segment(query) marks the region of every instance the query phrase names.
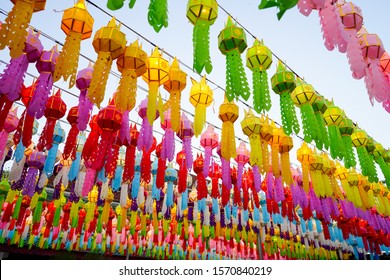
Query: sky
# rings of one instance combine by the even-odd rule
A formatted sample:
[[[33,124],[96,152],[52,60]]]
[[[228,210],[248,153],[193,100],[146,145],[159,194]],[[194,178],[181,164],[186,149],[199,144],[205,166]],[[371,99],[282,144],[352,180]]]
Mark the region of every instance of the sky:
[[[390,133],[388,127],[390,116],[377,102],[373,107],[369,101],[365,85],[363,80],[356,80],[352,77],[346,55],[335,50],[331,52],[324,47],[317,10],[308,17],[303,16],[296,7],[287,11],[281,20],[277,20],[276,9],[258,10],[259,1],[249,0],[219,0],[218,3],[258,39],[263,39],[265,44],[281,59],[320,93],[328,99],[333,99],[335,104],[345,111],[346,115],[386,148],[390,148]],[[123,26],[120,31],[125,32],[128,44],[137,39],[149,55],[153,49],[151,42],[166,52],[163,56],[171,63],[172,59],[167,53],[178,58],[181,63],[181,68],[191,77],[199,81],[201,76],[184,66],[192,66],[192,33],[193,27],[186,17],[186,0],[168,0],[169,18],[169,26],[156,33],[147,21],[147,12],[149,1],[137,0],[133,9],[127,8],[128,0],[122,9],[113,12],[106,8],[106,0],[92,1],[142,36],[140,36]],[[377,33],[385,47],[390,44],[390,35],[386,19],[390,8],[390,0],[373,0],[369,1],[355,0],[354,3],[362,9],[364,24],[369,33]],[[61,42],[65,41],[65,35],[60,28],[63,10],[73,6],[74,0],[47,1],[46,9],[33,15],[31,25]],[[210,32],[210,51],[214,71],[205,77],[225,89],[225,56],[218,50],[218,34],[224,27],[228,15],[220,8],[218,17]],[[207,109],[207,120],[216,127],[221,127],[222,122],[218,118],[218,109],[223,100],[223,91],[217,86],[209,84],[214,91],[215,103]],[[110,20],[109,16],[87,2],[87,8],[95,20],[93,34]],[[279,97],[271,91],[272,108],[269,113],[270,118],[281,124]],[[105,106],[120,82],[117,77],[110,75],[106,90],[105,101],[101,104]],[[82,42],[81,53],[94,60],[98,57],[92,46],[92,37]],[[182,95],[182,107],[193,114],[195,108],[189,103],[190,79]],[[235,124],[236,135],[245,139],[240,126],[246,107],[238,101],[240,108],[240,117]],[[77,105],[77,99],[63,92],[62,97],[69,107]],[[45,49],[50,49],[55,43],[41,36],[41,40]],[[8,12],[12,7],[12,2],[3,0],[0,8]],[[269,78],[274,74],[277,61],[274,56],[272,65],[268,72]],[[0,59],[9,62],[8,50],[2,50],[0,54]],[[80,58],[78,67],[79,71],[88,65],[88,60]],[[142,122],[134,109],[130,114],[130,120]],[[137,106],[147,93],[140,89],[137,98]],[[254,39],[250,34],[246,34],[248,47],[252,46]],[[303,141],[294,136],[294,144],[297,149]],[[247,78],[251,88],[251,71],[246,69]],[[162,98],[168,98],[170,94],[161,88]],[[148,88],[142,79],[138,79],[138,86]],[[28,72],[36,74],[35,65],[30,65]],[[68,84],[60,81],[55,84],[66,89]],[[193,145],[199,148],[199,139],[193,139]],[[161,132],[159,125],[156,121],[153,128]],[[79,91],[75,87],[69,90],[78,95]],[[31,84],[31,78],[26,76],[26,85]],[[69,130],[69,125],[61,124],[65,131]],[[118,73],[115,62],[111,70]],[[289,156],[296,162],[293,150]],[[180,150],[178,142],[176,142],[176,153]],[[0,63],[0,71],[4,70],[4,64]],[[5,19],[4,15],[0,15],[1,22]],[[245,63],[245,53],[241,55]],[[39,132],[43,127],[41,120]],[[300,114],[298,108],[295,113]],[[298,135],[303,136],[302,132]]]

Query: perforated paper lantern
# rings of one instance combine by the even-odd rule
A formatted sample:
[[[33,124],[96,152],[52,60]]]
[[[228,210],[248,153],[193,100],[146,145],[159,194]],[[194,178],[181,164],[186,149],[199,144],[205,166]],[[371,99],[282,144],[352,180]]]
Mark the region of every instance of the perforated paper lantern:
[[[153,122],[151,123],[149,122],[147,114],[148,110],[148,100],[147,98],[143,100],[139,106],[138,114],[142,119],[142,123],[140,131],[140,136],[137,141],[137,149],[141,151],[141,150],[145,149],[147,151],[152,147],[153,141],[153,128],[152,126]],[[159,116],[159,112],[157,111],[156,111],[154,117],[156,120]]]
[[[167,182],[166,199],[166,205],[167,207],[171,207],[173,206],[174,194],[174,189],[173,191],[174,186],[173,184],[177,179],[177,171],[170,165],[169,165],[165,172],[165,181]]]
[[[317,153],[315,149],[312,155],[312,160],[310,164],[310,172],[313,189],[317,197],[325,197],[326,192],[324,187],[321,172],[322,174],[323,166],[323,160],[322,156]]]
[[[174,132],[172,128],[171,122],[172,120],[171,115],[171,111],[170,109],[164,112],[164,121],[161,125],[161,126],[164,130],[164,134],[161,147],[161,158],[165,161],[167,158],[170,162],[174,159],[175,149],[175,145]]]
[[[28,172],[24,181],[23,187],[22,194],[25,195],[29,196],[30,198],[34,195],[36,183],[36,178],[40,169],[44,166],[45,160],[46,158],[43,152],[38,152],[40,151],[34,150],[27,158],[26,163],[28,164],[29,168],[28,167]]]
[[[163,28],[161,27],[168,27],[168,1],[166,0],[150,0],[150,3],[148,7],[148,21],[155,31],[158,32]],[[130,6],[132,5],[130,2]]]
[[[113,60],[117,59],[124,51],[126,44],[125,34],[120,31],[120,25],[116,25],[116,21],[114,16],[107,25],[101,28],[96,32],[92,43],[95,50],[99,55],[95,64],[90,85],[88,91],[88,98],[100,108],[100,103],[103,101],[106,85],[111,68]]]
[[[220,105],[219,110],[219,119],[223,122],[222,126],[221,145],[221,155],[225,160],[230,161],[230,158],[234,158],[236,157],[234,124],[234,122],[238,119],[239,113],[238,107],[235,103],[229,102],[225,95],[225,100],[223,104]]]
[[[218,146],[219,140],[219,136],[214,130],[213,126],[209,125],[208,125],[207,129],[202,133],[200,141],[201,146],[205,149],[204,166],[203,170],[203,174],[206,178],[209,173],[210,165],[211,161],[212,151],[214,149]]]
[[[76,76],[78,65],[78,59],[79,57],[81,40],[83,40],[91,37],[94,20],[87,10],[85,4],[85,0],[78,0],[73,7],[65,10],[61,22],[61,28],[67,36],[61,52],[59,56],[53,76],[55,81],[58,81],[62,76],[66,82],[70,77],[69,84],[70,88],[74,86],[76,82]]]
[[[80,131],[84,131],[87,127],[88,122],[90,118],[91,112],[93,107],[93,103],[89,99],[87,96],[87,92],[91,82],[92,78],[93,69],[91,63],[90,63],[87,68],[80,70],[77,75],[76,83],[76,87],[80,90],[78,110],[78,115],[77,126]]]
[[[247,47],[246,36],[242,28],[237,27],[233,22],[230,16],[229,16],[224,29],[220,33],[218,37],[218,45],[222,54],[226,55],[226,90],[225,95],[229,102],[240,96],[246,100],[248,100],[250,93],[245,71],[244,70],[243,63],[240,55]]]
[[[41,11],[45,9],[46,0],[36,0],[32,1],[18,0],[11,0],[15,4],[5,20],[2,24],[0,30],[0,50],[2,50],[8,45],[11,51],[10,54],[12,58],[16,58],[22,55],[24,47],[24,43],[26,39],[27,31],[28,26],[31,20],[33,13]]]
[[[283,134],[279,145],[279,152],[281,155],[281,164],[283,180],[287,185],[291,185],[292,183],[292,177],[290,159],[289,153],[293,147],[293,142],[292,137],[288,136],[287,136]]]
[[[297,119],[292,99],[290,94],[292,93],[296,86],[295,79],[295,75],[291,72],[286,70],[285,65],[279,60],[276,73],[271,77],[272,88],[275,93],[280,95],[280,109],[282,117],[282,121],[284,132],[288,135],[292,134],[293,129],[295,133],[299,133],[300,128]]]
[[[67,116],[67,120],[71,126],[71,128],[66,139],[63,153],[62,155],[64,159],[68,159],[70,157],[74,160],[76,156],[77,142],[77,138],[79,134],[79,130],[77,126],[78,114],[78,106],[75,106],[71,108],[70,109]]]
[[[316,99],[313,103],[312,106],[316,117],[318,129],[319,131],[319,138],[318,136],[316,140],[315,138],[316,146],[319,150],[322,150],[323,148],[328,149],[330,144],[329,141],[329,136],[328,129],[327,129],[323,115],[327,108],[327,105],[323,96],[317,94]]]
[[[260,134],[261,130],[261,122],[260,118],[255,116],[250,108],[248,112],[244,110],[245,114],[244,118],[241,122],[241,127],[244,134],[248,136],[250,144],[250,162],[251,166],[256,165],[260,168],[262,167],[262,151]]]
[[[246,148],[245,142],[241,141],[237,149],[236,148],[236,153],[237,155],[235,159],[238,165],[237,172],[237,184],[238,190],[241,190],[242,184],[242,178],[244,170],[244,166],[249,162],[250,155],[250,151]]]
[[[262,172],[267,173],[269,173],[268,172],[270,168],[269,158],[268,149],[268,144],[269,142],[272,138],[273,131],[273,127],[270,125],[268,115],[265,119],[262,115],[261,122],[261,128],[260,133],[262,148],[262,157],[263,165]]]
[[[330,142],[330,151],[332,158],[337,159],[343,159],[345,151],[344,152],[344,147],[341,137],[339,127],[338,127],[342,121],[344,115],[342,110],[338,107],[331,104],[326,110],[323,115],[325,122],[328,127]]]
[[[194,171],[197,175],[197,198],[198,202],[203,201],[207,198],[208,193],[207,188],[205,177],[203,176],[204,160],[202,154],[198,154],[197,158],[194,160],[193,165],[193,169]]]
[[[193,34],[193,68],[200,74],[204,68],[207,73],[211,73],[212,69],[212,65],[210,56],[209,51],[209,30],[211,25],[213,25],[218,16],[218,4],[216,0],[189,0],[187,4],[187,13],[186,15],[190,22],[194,25]]]
[[[271,101],[269,91],[268,78],[267,71],[270,67],[272,63],[272,54],[268,47],[264,45],[263,41],[259,41],[256,39],[253,46],[247,50],[246,57],[246,66],[251,69],[253,74],[252,78],[253,86],[253,102],[254,108],[257,113],[264,113],[270,110],[271,106]]]
[[[309,169],[310,165],[314,160],[312,151],[304,141],[302,145],[297,151],[297,157],[298,161],[300,161],[302,165],[302,174],[303,188],[307,194],[309,191]]]
[[[199,136],[203,130],[204,125],[206,121],[206,110],[208,106],[210,106],[213,101],[213,92],[209,86],[207,85],[205,76],[204,75],[199,83],[192,79],[192,85],[190,93],[190,103],[195,107],[194,122],[194,133],[195,137]]]
[[[339,126],[340,133],[343,141],[345,153],[344,163],[346,168],[354,167],[356,166],[356,162],[355,157],[353,150],[351,136],[354,130],[354,125],[351,119],[344,117],[341,122],[338,126]]]
[[[181,119],[181,126],[179,131],[176,135],[182,140],[183,144],[183,150],[185,154],[186,162],[188,170],[189,169],[191,169],[193,162],[192,149],[191,144],[191,140],[194,134],[193,123],[189,120],[185,114],[186,113],[183,113]]]

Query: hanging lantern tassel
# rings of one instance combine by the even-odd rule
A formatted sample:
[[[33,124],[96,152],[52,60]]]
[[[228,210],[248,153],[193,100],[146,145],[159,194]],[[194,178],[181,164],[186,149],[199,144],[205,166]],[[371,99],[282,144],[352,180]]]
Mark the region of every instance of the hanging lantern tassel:
[[[246,148],[245,142],[241,141],[239,146],[236,151],[237,156],[236,157],[235,159],[238,165],[237,172],[237,187],[240,192],[242,185],[244,169],[245,164],[249,162],[250,155],[250,151]]]
[[[70,76],[69,88],[73,87],[76,82],[76,77],[81,41],[90,37],[91,37],[94,20],[87,10],[85,4],[85,0],[78,0],[73,7],[65,10],[61,22],[61,28],[67,36],[61,52],[59,56],[53,76],[55,81],[58,81],[62,76],[66,82]]]
[[[59,146],[64,140],[65,136],[65,132],[61,127],[59,123],[57,123],[55,127],[54,132],[52,138],[52,146],[48,152],[45,163],[43,171],[49,178],[53,173],[55,163]]]
[[[260,135],[261,129],[261,119],[253,114],[252,110],[250,108],[248,111],[244,110],[245,116],[241,123],[241,127],[244,134],[248,136],[250,144],[250,163],[253,167],[255,165],[262,168],[262,148]]]
[[[188,171],[186,163],[186,156],[184,151],[180,151],[176,156],[176,161],[179,166],[178,181],[177,183],[178,187],[178,192],[181,194],[185,192],[187,188],[187,181]]]
[[[272,139],[273,127],[269,124],[269,120],[268,115],[264,120],[264,116],[262,116],[261,121],[261,126],[260,135],[261,139],[262,155],[262,162],[263,160],[262,169],[262,173],[268,173],[270,169],[269,159],[268,144],[271,140]]]
[[[328,127],[330,142],[330,151],[332,158],[337,159],[343,160],[345,152],[343,144],[340,133],[339,126],[343,119],[343,112],[337,106],[331,105],[326,110],[323,115],[325,122]]]
[[[271,159],[272,165],[272,171],[275,177],[275,178],[279,178],[281,176],[279,168],[279,150],[280,142],[282,138],[283,134],[283,131],[279,128],[276,127],[273,121],[272,120],[271,127],[273,128],[272,137],[270,141],[271,145],[272,161]]]
[[[46,158],[44,154],[44,153],[38,151],[34,151],[28,158],[26,162],[29,166],[27,174],[23,184],[23,189],[22,194],[24,195],[28,195],[30,198],[34,196],[35,191],[37,175],[38,175],[39,171],[44,165],[44,163]]]
[[[130,125],[130,139],[131,139],[129,144],[126,148],[126,154],[125,159],[124,170],[123,174],[122,181],[128,184],[133,179],[134,175],[134,169],[136,153],[137,140],[138,140],[140,134],[135,124],[134,125]]]
[[[22,55],[27,34],[27,29],[32,17],[32,13],[44,10],[46,1],[28,1],[16,0],[12,9],[3,23],[0,30],[0,50],[3,50],[7,45],[10,49],[10,53],[12,58],[16,58]]]
[[[100,107],[100,103],[103,102],[106,85],[113,61],[121,55],[124,51],[126,43],[125,34],[120,31],[120,25],[117,26],[115,18],[113,17],[107,26],[100,28],[95,34],[93,41],[94,50],[99,54],[97,60],[94,66],[94,69],[88,91],[88,97],[90,101]]]
[[[281,161],[282,173],[283,181],[289,186],[293,183],[292,178],[291,168],[289,152],[293,147],[293,141],[291,137],[284,135],[283,134],[279,147],[279,152],[281,155]]]
[[[312,150],[307,146],[306,142],[303,142],[302,146],[297,151],[297,159],[301,162],[302,166],[302,174],[303,188],[308,195],[309,192],[309,168],[314,159],[313,157]]]
[[[92,78],[93,69],[91,63],[89,63],[88,67],[81,70],[77,73],[76,82],[76,86],[80,91],[78,108],[77,117],[77,126],[80,131],[84,131],[87,127],[88,122],[93,108],[93,104],[87,96],[87,92]]]
[[[139,106],[139,109],[138,114],[142,119],[142,123],[139,137],[137,141],[137,149],[140,150],[144,150],[142,149],[148,150],[152,147],[153,143],[153,122],[149,122],[147,115],[147,113],[150,108],[148,108],[148,99],[144,99]],[[159,117],[159,112],[154,111],[156,112],[155,113],[153,121]]]
[[[185,153],[186,165],[188,169],[191,169],[193,163],[192,146],[191,142],[192,137],[194,134],[193,123],[189,120],[185,114],[186,113],[183,113],[181,119],[181,128],[178,134],[178,137],[182,140],[183,144],[183,150]]]
[[[18,123],[19,123],[19,119],[17,116],[17,108],[15,107],[7,116],[4,123],[4,128],[0,133],[0,163],[2,159],[3,161],[4,155],[5,157],[4,152],[5,152],[9,134],[17,129]]]
[[[235,158],[236,156],[235,131],[234,133],[234,122],[238,119],[239,113],[238,106],[233,103],[228,101],[228,100],[225,94],[225,99],[224,103],[220,105],[219,112],[219,117],[223,123],[222,125],[221,148],[221,155],[225,160],[230,161],[230,158]]]
[[[197,199],[198,203],[204,202],[208,195],[207,184],[207,183],[203,174],[204,160],[202,154],[198,154],[198,156],[197,157],[193,163],[193,169],[194,171],[197,175]]]
[[[162,28],[163,27],[168,27],[168,4],[167,0],[150,0],[150,3],[148,9],[148,21],[155,31],[155,32],[159,32]]]
[[[166,170],[165,173],[165,181],[167,182],[166,201],[166,206],[168,207],[172,207],[174,202],[173,201],[173,183],[176,181],[177,177],[177,171],[173,168],[171,164],[170,164]]]
[[[376,143],[375,146],[375,148],[373,152],[373,155],[376,162],[379,166],[384,176],[386,181],[386,185],[389,186],[390,184],[390,168],[386,163],[384,160],[384,155],[386,152],[382,145],[380,143]]]
[[[323,184],[322,171],[323,165],[323,161],[322,157],[318,154],[317,153],[315,149],[312,155],[313,159],[310,165],[310,175],[312,183],[313,189],[317,197],[324,197],[325,195],[325,190]]]
[[[354,130],[354,126],[352,120],[346,117],[345,116],[339,125],[339,128],[342,139],[344,146],[345,153],[344,164],[346,168],[356,167],[356,161],[354,153],[353,148],[351,137],[351,133],[352,134]]]
[[[317,95],[316,100],[314,101],[312,105],[317,122],[318,132],[318,136],[315,140],[317,149],[322,150],[323,148],[328,149],[330,144],[329,141],[329,136],[324,119],[323,114],[326,111],[327,107],[326,103],[324,98],[318,94]]]

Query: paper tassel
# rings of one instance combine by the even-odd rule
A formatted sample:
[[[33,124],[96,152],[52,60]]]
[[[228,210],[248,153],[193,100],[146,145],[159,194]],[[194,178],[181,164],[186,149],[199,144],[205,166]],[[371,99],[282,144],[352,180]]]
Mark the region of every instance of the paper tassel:
[[[159,32],[162,28],[163,27],[168,27],[168,4],[167,0],[151,0],[148,9],[148,21],[155,31],[155,32]]]

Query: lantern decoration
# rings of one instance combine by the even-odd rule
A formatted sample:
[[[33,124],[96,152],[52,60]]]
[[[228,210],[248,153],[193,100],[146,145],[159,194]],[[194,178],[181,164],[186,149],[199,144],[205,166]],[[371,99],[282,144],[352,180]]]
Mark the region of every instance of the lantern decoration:
[[[67,36],[61,52],[60,52],[53,76],[55,81],[58,81],[62,76],[66,82],[70,77],[69,84],[69,88],[72,88],[76,82],[76,76],[78,64],[78,57],[79,57],[81,41],[91,37],[94,20],[87,10],[85,4],[85,0],[78,0],[73,7],[65,10],[61,22],[61,28]]]
[[[166,196],[166,206],[168,207],[172,207],[174,203],[174,199],[173,186],[174,183],[177,179],[177,171],[173,168],[171,164],[169,164],[169,165],[165,172],[165,180],[167,183],[167,188],[165,196]]]
[[[0,162],[0,169],[1,167],[0,173],[0,177],[3,177],[4,169],[4,165],[5,165],[7,161],[11,160],[11,158],[15,158],[15,163],[16,161],[16,159],[13,152],[12,148],[14,145],[11,135],[9,135],[7,140],[3,148],[0,147],[0,155],[1,153]],[[0,136],[1,138],[1,133],[3,132],[0,132]]]
[[[246,36],[242,28],[237,27],[233,22],[230,16],[229,16],[224,29],[220,33],[218,37],[218,45],[220,50],[226,57],[226,90],[225,94],[229,102],[233,101],[234,98],[238,98],[241,94],[242,99],[248,100],[250,92],[246,76],[240,54],[247,48]]]
[[[134,175],[131,186],[131,197],[134,201],[137,197],[139,192],[141,181],[141,153],[137,153],[136,157],[135,158],[135,170]]]
[[[292,134],[293,129],[295,133],[299,133],[300,128],[297,119],[294,106],[293,101],[290,94],[292,93],[296,86],[294,73],[286,70],[285,65],[279,60],[276,73],[272,76],[271,80],[272,88],[275,93],[280,95],[280,109],[282,117],[282,121],[284,132],[288,135]]]
[[[185,192],[187,188],[187,181],[188,171],[186,163],[186,155],[184,151],[180,151],[176,156],[176,161],[179,166],[178,179],[177,185],[178,187],[178,192],[181,194]]]
[[[118,192],[120,190],[122,182],[124,165],[125,163],[125,150],[124,146],[121,146],[119,150],[119,155],[118,153],[117,161],[115,169],[111,183],[112,188],[114,192]],[[108,174],[107,177],[109,177]]]
[[[301,112],[301,116],[304,134],[304,139],[308,144],[314,139],[319,138],[319,131],[316,118],[313,110],[312,105],[317,97],[313,86],[304,82],[299,78],[297,80],[296,86],[292,93],[291,92],[291,97],[295,105],[300,108]]]
[[[56,123],[52,137],[52,146],[48,151],[48,152],[44,166],[43,172],[45,173],[47,177],[49,177],[53,174],[55,161],[57,156],[58,149],[60,144],[64,141],[65,137],[65,132],[61,127],[59,123]]]
[[[379,180],[378,179],[373,159],[368,153],[366,148],[368,143],[368,137],[366,132],[358,128],[355,128],[355,129],[351,136],[352,142],[355,147],[357,151],[360,165],[362,170],[362,175],[367,176],[370,182],[376,182]]]
[[[68,175],[69,181],[74,181],[78,176],[81,164],[81,154],[83,150],[84,146],[86,142],[86,137],[84,132],[80,132],[78,136],[77,135],[76,147],[76,151],[74,159],[73,158],[72,162]]]
[[[338,126],[339,126],[339,128],[342,139],[344,146],[345,153],[344,162],[345,167],[348,168],[354,167],[356,166],[356,162],[352,144],[351,135],[353,133],[354,129],[354,125],[351,119],[344,117]]]
[[[308,195],[309,191],[309,169],[314,160],[312,151],[304,141],[302,145],[297,151],[297,157],[298,161],[300,161],[302,165],[302,174],[303,188]]]
[[[44,153],[34,150],[27,159],[26,162],[29,168],[28,169],[26,177],[24,180],[22,195],[27,195],[31,198],[34,195],[36,183],[36,179],[40,169],[44,166],[45,161],[45,157]]]
[[[174,132],[172,129],[172,124],[171,126],[172,121],[171,116],[171,111],[170,109],[164,112],[164,123],[161,124],[161,126],[164,130],[165,132],[162,141],[161,153],[161,157],[164,161],[168,158],[168,161],[172,161],[174,159],[175,151],[175,145]]]
[[[336,164],[336,169],[334,175],[338,180],[340,180],[342,188],[344,192],[344,194],[349,201],[354,201],[353,194],[350,186],[348,182],[348,175],[349,171],[343,166],[342,167],[338,161]]]
[[[356,207],[361,208],[362,206],[362,201],[361,197],[359,193],[358,186],[360,182],[357,172],[353,169],[348,172],[348,174],[347,179],[350,187],[351,195],[352,200],[350,200]]]
[[[137,40],[125,48],[124,53],[119,56],[116,63],[119,71],[121,72],[121,79],[115,96],[116,100],[115,101],[119,109],[124,110],[131,110],[134,108],[136,101],[137,82],[137,78],[144,74],[146,71],[146,64],[147,54],[142,49],[142,45],[139,44]]]
[[[47,100],[46,107],[44,113],[47,120],[44,128],[37,145],[38,150],[41,151],[45,148],[49,150],[52,146],[54,129],[57,121],[65,115],[66,111],[66,106],[65,102],[61,98],[61,94],[59,90]]]
[[[155,32],[159,32],[162,28],[163,27],[168,27],[168,1],[166,0],[150,0],[150,3],[148,9],[148,21],[155,31]]]
[[[153,136],[153,142],[151,147],[149,150],[143,149],[142,152],[141,171],[141,177],[143,182],[147,184],[150,182],[151,174],[151,161],[150,157],[152,152],[155,150],[156,146],[156,140]]]
[[[113,10],[117,10],[123,7],[124,3],[124,0],[108,0],[106,5],[108,9]],[[129,7],[130,9],[134,7],[136,0],[130,0],[129,3]]]
[[[272,157],[271,161],[272,165],[272,172],[276,178],[279,178],[281,175],[279,167],[279,148],[283,135],[284,135],[282,129],[275,126],[275,123],[272,121],[271,125],[272,129],[272,137],[269,141],[271,146],[271,151]]]
[[[107,26],[101,28],[96,32],[92,43],[95,50],[98,54],[97,60],[94,66],[94,69],[88,90],[87,95],[91,102],[100,107],[100,103],[103,101],[106,85],[111,68],[113,60],[117,59],[125,51],[126,41],[125,34],[120,31],[120,24],[116,26],[116,21],[114,17],[110,21]]]
[[[374,100],[381,103],[387,100],[390,94],[390,87],[389,82],[385,75],[381,69],[380,64],[380,60],[385,51],[382,43],[378,35],[368,33],[366,29],[363,26],[358,33],[358,37],[362,53],[366,63],[365,83],[371,103],[373,104]]]
[[[137,143],[139,138],[139,132],[135,124],[134,125],[130,125],[130,143],[127,143],[126,150],[126,155],[124,167],[124,171],[122,179],[123,183],[128,184],[129,184],[132,179],[133,179],[134,173],[134,168],[136,152]]]
[[[283,181],[288,185],[290,186],[293,182],[291,170],[290,158],[289,153],[292,148],[293,148],[293,144],[292,137],[282,134],[279,146],[279,152],[281,156],[281,164]]]
[[[78,110],[77,119],[77,127],[80,131],[84,131],[87,127],[87,126],[93,106],[93,103],[88,99],[87,93],[92,77],[93,69],[91,63],[90,63],[87,68],[80,70],[77,75],[76,82],[76,87],[80,90]]]
[[[265,119],[263,115],[261,119],[261,124],[260,135],[261,139],[262,163],[262,173],[268,173],[268,172],[270,168],[268,148],[268,143],[271,141],[273,132],[273,127],[270,125],[268,115]]]
[[[105,175],[105,177],[109,179],[110,181],[114,176],[114,175],[119,157],[119,152],[121,145],[122,147],[122,142],[119,134],[120,130],[117,130],[115,134],[113,136],[111,140],[112,142],[111,149],[108,150],[107,157],[104,167]]]
[[[310,175],[312,183],[313,190],[317,197],[324,197],[325,195],[325,190],[323,184],[322,174],[323,164],[323,158],[317,153],[315,149],[314,150],[311,155],[312,159],[310,165]]]
[[[78,112],[78,106],[75,106],[71,108],[70,109],[67,116],[67,120],[71,126],[71,128],[68,133],[68,135],[66,139],[64,148],[63,153],[62,157],[67,160],[70,156],[73,160],[76,158],[76,154],[77,138],[79,134],[79,130],[77,126]]]
[[[229,102],[225,94],[224,103],[220,105],[219,110],[219,119],[223,122],[222,126],[221,145],[221,154],[224,159],[228,161],[232,158],[236,157],[235,141],[234,122],[238,119],[239,113],[238,107],[235,103]]]
[[[205,149],[204,166],[203,170],[203,174],[206,178],[209,174],[209,172],[211,165],[212,150],[218,147],[219,137],[218,135],[214,130],[213,126],[209,125],[208,125],[207,129],[202,133],[200,141],[201,146]]]
[[[331,104],[326,110],[323,115],[325,122],[328,127],[330,143],[330,151],[332,158],[337,159],[343,159],[345,152],[343,143],[341,137],[340,133],[339,126],[343,119],[343,114],[342,110],[338,107]]]
[[[186,86],[186,82],[187,74],[183,71],[180,70],[179,63],[175,57],[169,69],[169,79],[164,83],[164,87],[170,94],[169,99],[164,105],[166,111],[169,107],[171,110],[171,125],[173,130],[178,134],[180,127],[180,112],[181,92]]]
[[[328,149],[330,144],[329,141],[329,136],[328,132],[323,115],[327,109],[327,105],[324,98],[320,95],[318,93],[316,99],[313,103],[312,106],[317,120],[317,124],[319,132],[318,136],[315,140],[317,149],[322,150],[323,148]]]
[[[263,9],[274,7],[278,7],[276,8],[280,11],[277,13],[277,17],[279,21],[287,10],[292,8],[297,5],[297,4],[299,0],[281,0],[277,1],[273,0],[261,0],[261,2],[258,7],[260,10]]]
[[[184,154],[185,152],[186,165],[188,169],[191,169],[193,163],[193,159],[191,143],[192,136],[194,135],[193,123],[188,119],[185,113],[182,113],[181,122],[181,127],[178,134],[177,135],[182,141]]]
[[[154,118],[152,122],[149,122],[148,118],[147,117],[147,113],[150,108],[149,106],[148,108],[148,98],[147,98],[143,100],[139,106],[138,114],[142,119],[142,123],[140,131],[140,136],[137,141],[137,146],[138,150],[142,150],[144,149],[148,151],[152,147],[153,141],[153,126],[152,128],[153,121],[159,117],[159,112],[155,110]]]
[[[4,154],[9,135],[11,133],[16,130],[17,126],[19,122],[19,118],[17,116],[17,107],[13,108],[15,109],[12,109],[5,120],[3,128],[4,129],[0,131],[0,160],[3,159]]]
[[[213,25],[218,16],[218,4],[216,0],[189,0],[187,4],[187,13],[186,15],[190,22],[194,25],[193,34],[193,67],[200,75],[204,68],[208,74],[212,72],[212,64],[209,51],[209,38],[210,26]]]
[[[382,145],[379,143],[375,143],[375,148],[373,152],[373,155],[376,162],[379,165],[382,172],[385,178],[386,184],[388,186],[390,186],[390,168],[386,163],[384,159],[384,155],[386,152]],[[0,157],[1,159],[1,155]]]
[[[57,44],[49,51],[43,50],[39,59],[36,64],[36,68],[40,74],[36,82],[35,89],[27,110],[27,113],[32,116],[34,116],[39,120],[44,114],[45,106],[48,100],[49,95],[53,85],[53,74],[54,70],[59,54],[57,48]]]
[[[250,144],[250,163],[252,166],[257,165],[255,166],[262,167],[262,148],[260,135],[261,127],[261,122],[260,118],[254,115],[251,109],[247,111],[244,110],[245,114],[244,118],[241,122],[241,127],[244,134],[248,136]]]
[[[237,172],[237,184],[238,190],[241,190],[242,186],[242,179],[244,171],[244,168],[245,164],[249,162],[250,155],[250,151],[246,148],[245,142],[241,141],[239,146],[236,151],[237,155],[235,159],[238,165]]]
[[[195,107],[194,122],[194,133],[195,137],[199,136],[203,130],[204,125],[206,121],[206,110],[208,106],[210,106],[213,101],[213,92],[209,86],[207,85],[205,76],[204,75],[198,84],[194,79],[191,78],[192,86],[190,94],[190,103]]]
[[[17,0],[12,2],[15,4],[5,20],[2,24],[0,30],[0,50],[3,50],[7,45],[10,49],[10,54],[12,58],[16,58],[22,55],[23,51],[25,47],[25,43],[27,35],[27,29],[32,17],[32,13],[41,11],[45,9],[46,0],[39,0],[29,1]]]
[[[82,159],[84,159],[84,161],[90,161],[91,159],[92,154],[98,147],[99,136],[102,132],[98,124],[97,123],[98,115],[93,115],[90,120],[89,125],[91,129],[91,130],[87,138],[82,151]]]
[[[204,211],[206,203],[206,199],[208,195],[207,184],[207,183],[203,174],[204,162],[204,160],[202,154],[198,154],[197,157],[193,163],[193,168],[194,172],[197,174],[197,193],[198,209],[202,211]]]
[[[246,66],[252,70],[253,92],[253,102],[254,110],[258,113],[264,113],[270,110],[271,106],[271,100],[269,90],[267,70],[269,69],[272,63],[272,54],[269,48],[263,44],[263,40],[259,41],[258,39],[255,39],[254,45],[247,50],[246,59],[247,57]]]

